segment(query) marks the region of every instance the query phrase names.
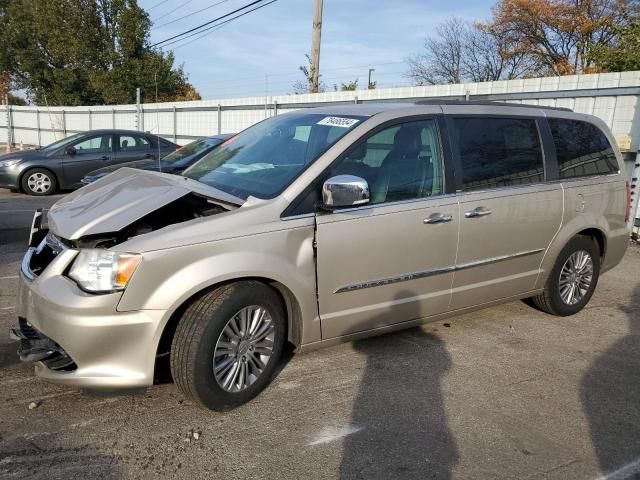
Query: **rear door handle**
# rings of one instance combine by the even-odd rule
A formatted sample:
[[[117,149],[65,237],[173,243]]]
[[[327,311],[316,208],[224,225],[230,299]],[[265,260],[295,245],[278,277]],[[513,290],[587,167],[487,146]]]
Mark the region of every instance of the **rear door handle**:
[[[452,215],[448,214],[440,214],[436,213],[423,220],[424,225],[425,224],[435,224],[448,222],[452,221]]]
[[[143,156],[146,158],[151,158],[155,157],[151,154],[148,153]]]
[[[466,212],[465,213],[465,218],[470,218],[483,217],[491,214],[493,212],[492,211],[483,207],[478,207],[474,209]]]
[[[109,157],[107,156],[103,156],[99,158],[101,159],[99,160],[105,161],[109,160]]]

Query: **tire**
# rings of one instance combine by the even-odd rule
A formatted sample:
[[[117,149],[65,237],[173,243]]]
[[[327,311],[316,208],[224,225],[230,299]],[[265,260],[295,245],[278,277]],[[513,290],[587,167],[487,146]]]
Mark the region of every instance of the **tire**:
[[[266,285],[256,281],[244,281],[219,287],[197,298],[188,306],[179,322],[172,342],[170,358],[171,374],[177,386],[184,396],[206,408],[218,411],[228,410],[248,402],[263,390],[271,381],[281,356],[286,335],[286,318],[284,306],[276,292]],[[262,322],[251,335],[251,327],[254,323],[243,324],[243,311],[252,316],[258,308],[267,312],[262,317]],[[271,333],[265,339],[254,341],[268,330],[265,325],[271,325]],[[270,356],[266,356],[269,346],[271,342]],[[235,377],[231,378],[235,368]]]
[[[53,194],[56,190],[57,186],[57,180],[54,174],[50,170],[39,168],[29,170],[23,174],[21,181],[22,190],[26,193],[33,196],[44,196]]]
[[[572,315],[582,310],[589,301],[595,290],[599,278],[600,266],[600,250],[595,241],[589,237],[580,235],[573,238],[561,251],[551,272],[544,290],[541,294],[527,299],[526,303],[544,312],[558,316],[567,316]],[[577,277],[581,279],[578,283],[571,282],[572,265],[568,262],[570,258],[577,259],[585,258],[580,256],[581,253],[589,256],[592,267],[588,269],[588,260],[582,270],[584,274]],[[587,288],[584,275],[588,275],[591,270],[591,278]],[[561,290],[561,274],[566,282]],[[575,286],[571,291],[571,283]],[[568,270],[563,270],[566,264]],[[582,264],[582,259],[577,262]],[[573,297],[570,292],[574,292]]]

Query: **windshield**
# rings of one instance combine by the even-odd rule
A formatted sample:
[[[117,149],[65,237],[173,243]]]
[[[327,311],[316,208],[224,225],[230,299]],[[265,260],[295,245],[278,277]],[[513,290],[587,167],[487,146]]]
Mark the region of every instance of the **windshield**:
[[[83,136],[86,133],[78,133],[71,136],[64,138],[53,143],[43,148],[43,151],[47,152],[51,152],[71,143]]]
[[[273,198],[281,192],[309,165],[343,136],[367,117],[359,116],[330,116],[323,114],[308,114],[296,112],[271,118],[253,126],[228,140],[201,159],[182,174],[187,177],[209,185],[235,196],[246,200],[250,196],[261,198]]]
[[[162,162],[166,164],[179,165],[188,163],[196,157],[204,154],[221,144],[225,140],[218,138],[205,138],[190,143],[182,147],[162,158]]]

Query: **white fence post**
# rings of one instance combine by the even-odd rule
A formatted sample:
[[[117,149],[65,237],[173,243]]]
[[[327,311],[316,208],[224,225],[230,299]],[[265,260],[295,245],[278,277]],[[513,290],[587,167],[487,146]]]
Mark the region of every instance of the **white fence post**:
[[[633,232],[635,227],[635,221],[638,216],[639,200],[638,183],[640,176],[640,146],[636,154],[634,164],[630,181],[631,195],[631,213],[628,224]]]
[[[37,134],[38,144],[38,148],[42,146],[41,132],[41,126],[40,111],[38,107],[36,110]]]
[[[12,106],[7,103],[7,144],[11,147],[13,146],[15,138],[14,134],[13,115]]]
[[[218,104],[217,109],[217,114],[218,126],[217,124],[218,135],[220,135],[222,131],[222,108],[221,104]]]
[[[10,139],[11,141],[10,124],[10,109],[8,99],[8,95],[5,95],[4,102],[5,100],[5,111],[6,119],[5,117],[6,133],[6,152],[8,153],[10,152],[11,144]]]
[[[177,110],[175,104],[172,109],[173,111],[173,139],[174,143],[177,142]]]

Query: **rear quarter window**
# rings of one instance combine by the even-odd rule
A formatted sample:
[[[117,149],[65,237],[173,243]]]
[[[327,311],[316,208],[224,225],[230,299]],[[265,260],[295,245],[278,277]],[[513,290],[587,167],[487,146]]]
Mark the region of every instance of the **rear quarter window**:
[[[617,173],[619,169],[615,153],[606,136],[597,126],[587,122],[575,120],[548,118],[548,120],[553,136],[557,158],[560,178],[574,178]]]

